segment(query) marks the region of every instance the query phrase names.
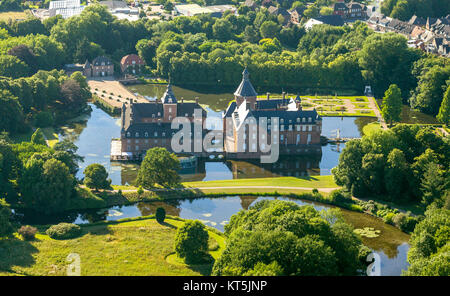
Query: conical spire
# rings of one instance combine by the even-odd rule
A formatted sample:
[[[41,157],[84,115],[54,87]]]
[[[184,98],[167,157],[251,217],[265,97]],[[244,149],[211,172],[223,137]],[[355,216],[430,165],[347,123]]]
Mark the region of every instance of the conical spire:
[[[242,73],[243,77],[241,82],[234,94],[235,96],[244,97],[255,97],[258,95],[257,94],[251,83],[249,79],[249,73],[246,67]]]
[[[169,79],[169,82],[167,86],[167,88],[161,99],[162,103],[165,104],[176,104],[177,102],[177,100],[173,92],[171,84]]]

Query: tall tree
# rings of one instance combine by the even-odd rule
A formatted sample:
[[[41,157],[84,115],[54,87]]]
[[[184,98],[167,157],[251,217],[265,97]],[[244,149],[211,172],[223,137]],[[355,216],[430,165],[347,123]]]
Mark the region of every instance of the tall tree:
[[[180,178],[178,172],[180,168],[180,163],[175,154],[169,152],[164,148],[157,147],[148,150],[139,170],[136,182],[145,188],[152,188],[157,184],[165,187],[169,187],[178,184]]]
[[[95,163],[86,167],[84,171],[85,178],[84,179],[84,184],[89,188],[95,188],[95,190],[102,189],[107,189],[110,187],[111,181],[112,180],[108,180],[108,174],[104,166],[100,164]]]
[[[394,121],[400,121],[400,117],[402,108],[402,102],[401,91],[396,84],[392,84],[386,92],[383,98],[382,104],[382,108],[381,112],[383,117],[389,123],[390,127]]]
[[[448,84],[446,91],[445,91],[443,99],[437,117],[436,117],[438,121],[446,125],[450,125],[450,84]]]

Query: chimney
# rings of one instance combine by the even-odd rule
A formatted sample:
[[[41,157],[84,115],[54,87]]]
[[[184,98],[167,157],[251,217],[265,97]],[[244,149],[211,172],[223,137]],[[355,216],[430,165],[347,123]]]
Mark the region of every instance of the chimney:
[[[181,96],[181,104],[183,104],[184,100],[183,96],[182,98]]]
[[[285,100],[285,96],[286,94],[283,90],[282,95],[283,102]]]
[[[199,104],[198,103],[198,99],[200,98],[196,97],[195,98],[195,103]]]
[[[267,99],[268,100],[270,100],[270,93],[268,92],[266,93]]]

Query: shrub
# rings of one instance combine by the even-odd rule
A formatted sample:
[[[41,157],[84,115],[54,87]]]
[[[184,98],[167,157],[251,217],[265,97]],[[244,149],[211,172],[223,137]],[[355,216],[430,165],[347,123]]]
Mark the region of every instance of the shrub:
[[[45,127],[52,126],[54,123],[54,119],[51,113],[50,112],[42,111],[35,115],[35,125],[38,127],[44,128]]]
[[[397,214],[390,212],[392,213],[388,213],[383,217],[383,221],[388,224],[393,225],[394,225],[393,219],[396,215]]]
[[[203,224],[197,220],[187,220],[185,224],[178,229],[175,240],[175,250],[177,254],[180,258],[185,258],[185,261],[189,263],[198,262],[203,259],[208,249],[208,242],[209,236]]]
[[[163,223],[165,219],[166,215],[165,209],[161,207],[158,207],[156,211],[156,219],[158,223]]]
[[[144,192],[143,188],[141,187],[143,186],[139,186],[137,190],[138,197],[139,196],[141,196]]]
[[[335,190],[330,193],[329,197],[332,202],[347,202],[351,201],[351,195],[347,192],[341,189],[337,189],[339,190]]]
[[[27,241],[34,240],[35,236],[35,235],[37,232],[37,228],[27,225],[26,226],[22,226],[18,231],[19,235],[20,235],[24,238],[23,239]]]
[[[410,216],[410,215],[403,213],[399,213],[393,217],[393,223],[404,232],[411,232],[414,230],[415,226],[418,222],[416,218]]]
[[[319,192],[317,188],[313,188],[312,191],[313,194],[318,194]]]
[[[51,226],[48,230],[47,228],[46,234],[50,237],[54,239],[69,239],[74,238],[80,235],[81,233],[81,229],[78,225],[70,223],[59,223],[59,224]]]

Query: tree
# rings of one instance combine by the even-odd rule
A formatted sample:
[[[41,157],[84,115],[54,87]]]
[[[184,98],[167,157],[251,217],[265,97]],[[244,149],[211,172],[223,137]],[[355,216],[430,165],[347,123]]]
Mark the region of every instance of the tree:
[[[9,207],[9,206],[4,199],[0,199],[0,238],[3,237],[7,237],[11,235],[13,233],[14,229],[12,224],[10,220],[11,216],[11,211]]]
[[[276,23],[272,21],[266,21],[261,25],[260,29],[260,33],[263,38],[273,38],[277,36],[281,28],[281,26]]]
[[[450,85],[448,85],[448,86],[444,94],[444,95],[437,117],[436,117],[438,121],[446,125],[449,125],[450,123]]]
[[[96,192],[99,189],[107,189],[110,187],[111,181],[112,180],[108,180],[108,174],[104,166],[100,164],[96,163],[92,164],[91,164],[85,168],[84,173],[85,177],[84,178],[84,184],[89,188],[95,188]]]
[[[64,211],[69,203],[73,193],[75,183],[73,177],[69,172],[68,167],[60,161],[52,158],[45,161],[32,156],[26,163],[22,175],[19,180],[19,185],[21,192],[22,201],[26,208],[39,212],[47,214],[55,213]]]
[[[180,169],[180,163],[178,159],[174,154],[169,152],[164,148],[157,147],[148,150],[139,170],[136,182],[145,188],[151,188],[158,184],[165,187],[169,187],[178,184],[179,180],[178,170]]]
[[[0,55],[0,76],[5,76],[15,78],[27,76],[29,74],[30,70],[27,64],[15,56],[9,55]]]
[[[392,126],[392,121],[400,121],[400,116],[402,108],[402,102],[401,91],[396,84],[392,84],[389,88],[385,93],[385,96],[383,97],[382,108],[381,112],[384,119],[389,122],[389,125]]]
[[[24,117],[22,109],[17,97],[13,96],[10,91],[4,90],[0,90],[0,115],[1,113],[0,122],[0,131],[7,131],[12,135],[19,131],[23,131],[25,126]]]
[[[156,210],[156,216],[155,214],[157,222],[161,224],[164,222],[166,216],[166,212],[164,208],[160,207],[159,206]]]
[[[434,201],[438,199],[443,195],[445,184],[445,180],[441,171],[438,164],[430,161],[427,165],[421,181],[422,201],[425,205],[429,205]]]
[[[352,227],[345,223],[340,212],[328,212],[321,214],[311,206],[300,206],[292,202],[267,200],[259,202],[252,206],[246,211],[241,211],[231,217],[230,222],[225,227],[225,232],[228,236],[226,249],[215,263],[213,267],[213,275],[240,275],[251,274],[265,266],[273,266],[267,271],[271,275],[356,275],[361,266],[358,255],[362,244],[360,240],[353,231]]]
[[[213,32],[213,36],[217,39],[225,42],[232,39],[234,35],[232,31],[232,25],[228,20],[220,18],[218,18],[212,27]]]
[[[359,62],[364,79],[371,84],[376,96],[381,96],[383,90],[385,90],[392,84],[397,84],[404,93],[405,97],[415,85],[415,80],[411,73],[414,62],[420,58],[419,53],[412,49],[408,48],[406,38],[398,34],[390,33],[384,34],[373,34],[369,35],[363,44],[362,49],[358,52]]]
[[[196,220],[188,220],[178,229],[176,234],[175,241],[175,249],[176,253],[180,258],[184,258],[187,263],[195,263],[202,262],[208,250],[208,242],[209,236],[204,225],[200,221]]]
[[[47,145],[47,143],[45,139],[44,135],[40,128],[38,128],[32,135],[31,139],[31,143],[41,145]]]
[[[425,213],[425,218],[417,224],[411,236],[410,242],[411,246],[409,250],[407,259],[410,264],[407,270],[402,274],[413,276],[421,275],[422,276],[450,276],[450,269],[448,264],[449,260],[450,242],[449,244],[450,234],[450,210],[445,208],[440,208],[435,205],[430,205]]]

